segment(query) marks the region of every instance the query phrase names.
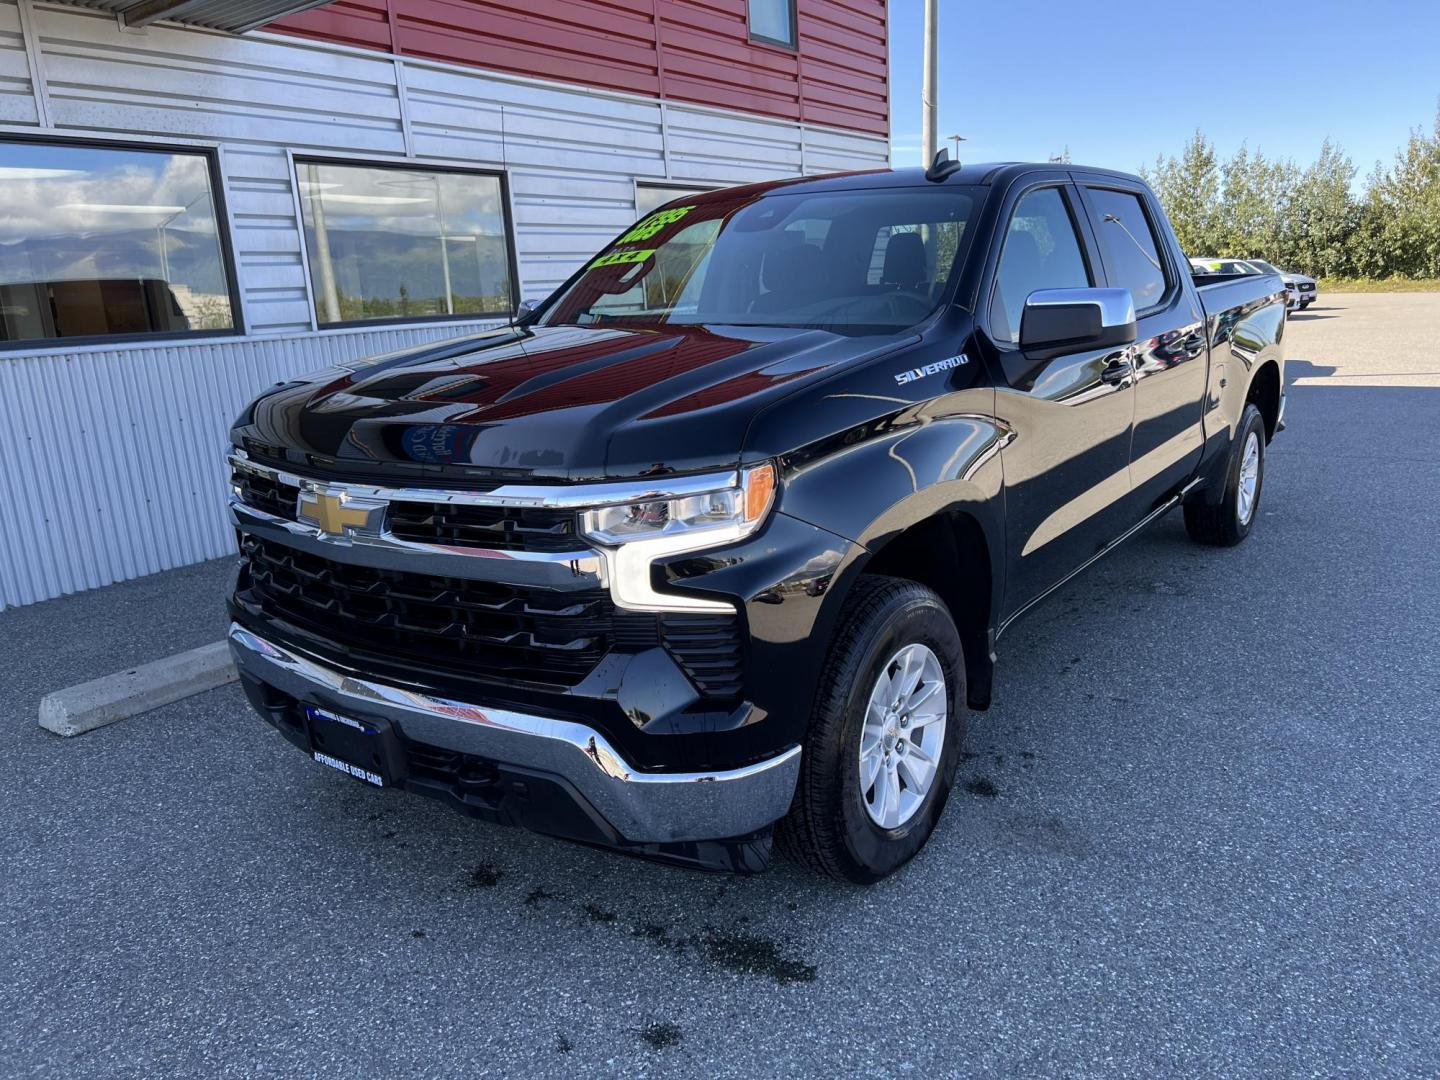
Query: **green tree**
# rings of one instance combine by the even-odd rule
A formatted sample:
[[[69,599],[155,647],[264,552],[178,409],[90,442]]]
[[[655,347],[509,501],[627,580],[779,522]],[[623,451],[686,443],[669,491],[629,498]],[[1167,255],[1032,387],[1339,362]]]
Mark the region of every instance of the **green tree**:
[[[1440,277],[1440,111],[1430,134],[1416,128],[1388,171],[1378,168],[1371,176],[1361,215],[1359,245],[1361,260],[1369,272],[1378,276]]]
[[[1192,255],[1215,255],[1222,238],[1218,214],[1220,171],[1213,146],[1198,129],[1185,146],[1179,159],[1161,156],[1157,159],[1153,170],[1142,170],[1142,174],[1160,198],[1184,251]]]
[[[1353,272],[1353,258],[1349,248],[1358,223],[1358,207],[1351,191],[1356,170],[1350,159],[1327,139],[1322,145],[1319,156],[1301,175],[1295,190],[1289,228],[1291,232],[1291,265],[1301,272],[1317,276],[1330,276]]]
[[[1302,169],[1290,160],[1272,160],[1244,145],[1222,166],[1211,143],[1197,129],[1179,157],[1158,157],[1153,168],[1141,170],[1161,201],[1187,254],[1263,258],[1285,268],[1321,276],[1356,275],[1368,277],[1440,277],[1440,113],[1439,109],[1432,130],[1415,129],[1388,169],[1377,164],[1358,199],[1353,188],[1357,169],[1342,149],[1327,139],[1314,162]]]
[[[1242,258],[1263,258],[1279,261],[1287,247],[1287,227],[1292,208],[1292,194],[1297,169],[1290,161],[1270,161],[1261,153],[1250,154],[1247,147],[1243,146],[1222,168],[1223,181],[1217,217],[1218,243],[1216,254]]]

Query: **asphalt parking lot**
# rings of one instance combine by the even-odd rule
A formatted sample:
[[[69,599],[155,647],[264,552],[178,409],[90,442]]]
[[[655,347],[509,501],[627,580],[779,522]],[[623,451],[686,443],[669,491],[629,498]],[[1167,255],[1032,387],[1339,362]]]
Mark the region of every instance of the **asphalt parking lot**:
[[[1440,294],[1332,295],[1289,323],[1289,428],[1271,447],[1257,533],[1233,552],[1192,546],[1177,516],[1164,521],[1015,626],[1002,642],[996,708],[973,718],[960,785],[930,849],[902,874],[867,891],[820,881],[787,864],[744,880],[677,871],[478,824],[424,800],[374,790],[310,763],[251,714],[233,685],[67,742],[35,726],[38,697],[59,686],[220,637],[222,563],[0,614],[0,716],[7,756],[0,822],[0,1074],[9,1076],[630,1074],[757,1075],[1434,1075],[1440,1071],[1440,746]]]

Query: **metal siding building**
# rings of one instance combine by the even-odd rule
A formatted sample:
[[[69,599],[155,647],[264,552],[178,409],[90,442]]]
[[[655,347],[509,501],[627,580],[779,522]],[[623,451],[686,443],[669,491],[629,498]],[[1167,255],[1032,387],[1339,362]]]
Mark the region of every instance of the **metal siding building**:
[[[266,386],[333,363],[498,325],[475,316],[323,329],[312,288],[294,159],[482,168],[505,178],[518,296],[541,298],[637,215],[637,182],[702,187],[887,164],[884,0],[799,0],[800,47],[791,53],[744,44],[744,0],[515,5],[497,0],[349,0],[293,16],[276,31],[236,35],[162,22],[127,30],[110,0],[79,6],[0,0],[0,141],[32,136],[172,149],[204,148],[214,159],[242,332],[183,340],[131,340],[0,351],[0,607],[23,604],[223,555],[234,546],[225,511],[227,429],[244,404]],[[502,30],[528,40],[529,50],[478,48]],[[234,10],[232,0],[215,0],[214,11]],[[557,54],[560,43],[590,59]],[[844,86],[852,67],[859,91]]]

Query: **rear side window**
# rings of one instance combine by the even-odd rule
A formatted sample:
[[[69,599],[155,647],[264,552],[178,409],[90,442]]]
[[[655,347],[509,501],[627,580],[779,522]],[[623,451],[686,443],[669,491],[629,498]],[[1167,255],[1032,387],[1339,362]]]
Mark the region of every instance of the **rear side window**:
[[[1032,292],[1043,289],[1090,287],[1092,283],[1075,225],[1059,188],[1038,189],[1022,197],[1013,211],[1000,257],[991,307],[991,333],[998,342],[1018,343],[1024,302]]]
[[[1130,289],[1136,310],[1148,309],[1160,302],[1166,290],[1166,279],[1156,237],[1140,198],[1132,193],[1108,189],[1088,188],[1088,194],[1096,215],[1094,223],[1111,278],[1111,285]]]

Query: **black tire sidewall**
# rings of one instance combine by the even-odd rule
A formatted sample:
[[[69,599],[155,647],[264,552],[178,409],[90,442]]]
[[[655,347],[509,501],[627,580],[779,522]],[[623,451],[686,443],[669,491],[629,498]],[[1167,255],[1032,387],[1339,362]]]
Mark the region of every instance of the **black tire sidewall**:
[[[933,831],[953,784],[965,723],[965,686],[961,643],[949,614],[934,595],[920,589],[888,608],[863,635],[859,662],[849,667],[849,684],[845,689],[845,713],[838,742],[840,787],[838,807],[846,847],[862,878],[877,879],[891,873],[916,855]],[[947,721],[937,775],[922,805],[910,819],[895,830],[884,830],[873,821],[865,807],[859,783],[859,746],[869,696],[884,665],[906,644],[923,643],[937,655],[946,679]]]
[[[1264,422],[1258,409],[1252,404],[1247,404],[1237,434],[1226,489],[1226,522],[1228,530],[1236,542],[1249,535],[1259,515],[1260,505],[1264,487],[1266,458],[1266,438]],[[1259,452],[1259,468],[1255,495],[1249,518],[1246,522],[1240,519],[1238,504],[1240,477],[1246,445],[1252,431],[1256,435]]]

